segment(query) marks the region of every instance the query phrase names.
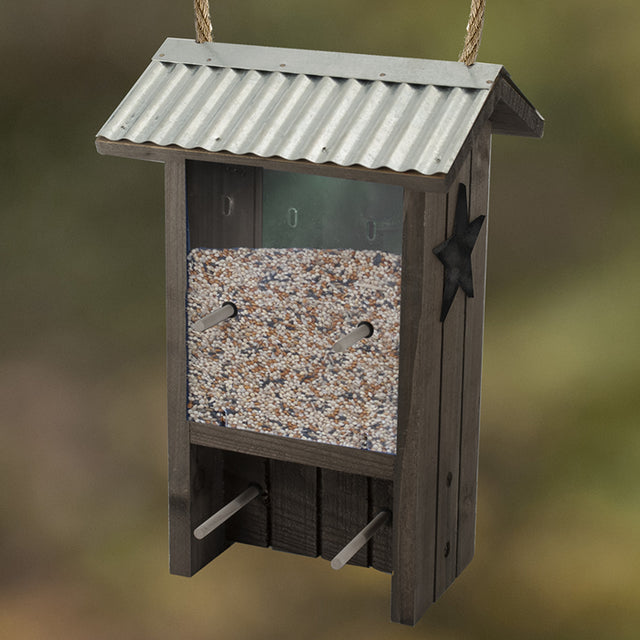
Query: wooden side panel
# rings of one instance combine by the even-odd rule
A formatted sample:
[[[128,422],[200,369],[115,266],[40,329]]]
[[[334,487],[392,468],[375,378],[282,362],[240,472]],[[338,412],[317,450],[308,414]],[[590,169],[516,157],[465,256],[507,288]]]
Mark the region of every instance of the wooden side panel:
[[[258,496],[233,516],[225,525],[226,529],[225,534],[228,542],[240,542],[253,545],[266,547],[270,545],[269,526],[269,515],[266,496]],[[269,489],[269,481],[267,471],[267,461],[261,458],[228,452],[224,452],[224,492],[225,504],[247,489],[253,483],[258,484],[268,495]]]
[[[467,299],[465,341],[465,355],[461,427],[458,530],[457,575],[467,566],[473,557],[475,548],[476,502],[477,486],[479,426],[485,291],[486,257],[488,217],[484,223],[472,254],[472,266],[474,278],[474,297]],[[478,137],[473,147],[471,176],[472,188],[470,192],[470,218],[488,214],[491,137],[491,129],[488,123],[482,135]]]
[[[458,492],[462,386],[463,378],[464,358],[466,294],[459,289],[447,316],[441,327],[442,335],[441,387],[440,392],[440,420],[438,450],[438,496],[435,591],[434,596],[436,601],[457,576]],[[449,192],[447,211],[447,237],[452,236],[458,193],[458,186],[461,182],[467,187],[467,197],[472,188],[470,181],[471,160],[467,158]],[[440,267],[438,271],[441,278],[444,270]]]
[[[401,289],[401,328],[398,419],[398,452],[395,470],[393,527],[394,571],[392,583],[392,621],[414,625],[434,600],[434,589],[437,497],[437,462],[442,334],[439,318],[442,298],[442,267],[431,249],[443,240],[446,230],[446,194],[410,192],[405,190],[403,243],[403,273]]]
[[[369,544],[370,550],[369,566],[387,573],[393,573],[392,541],[393,523],[392,520],[375,533]],[[373,519],[380,511],[387,510],[393,513],[393,487],[392,482],[369,478],[369,520]]]
[[[368,482],[366,477],[353,474],[328,470],[321,470],[321,556],[330,561],[368,522]],[[366,545],[348,563],[360,566],[368,566],[368,555]]]
[[[166,162],[165,170],[166,238],[167,363],[169,480],[169,515],[170,571],[175,574],[190,576],[227,547],[220,536],[211,536],[199,542],[192,535],[193,528],[208,516],[213,508],[221,502],[221,485],[216,483],[221,468],[215,452],[196,449],[191,447],[186,413],[186,334],[184,309],[186,292],[186,243],[185,162],[179,160]]]
[[[189,229],[189,244],[191,248],[200,247],[214,248],[259,246],[261,237],[262,181],[262,172],[260,168],[192,161],[186,161]]]
[[[269,494],[271,510],[271,545],[274,549],[314,557],[319,556],[318,523],[318,471],[315,467],[270,459],[270,490]]]

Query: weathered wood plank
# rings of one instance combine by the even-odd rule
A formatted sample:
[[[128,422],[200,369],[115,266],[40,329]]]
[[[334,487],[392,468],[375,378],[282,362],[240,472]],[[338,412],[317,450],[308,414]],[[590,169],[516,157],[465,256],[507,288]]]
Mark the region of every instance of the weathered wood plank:
[[[486,268],[486,253],[488,230],[488,220],[487,216],[472,253],[472,266],[474,277],[474,297],[467,299],[465,341],[465,354],[460,445],[460,462],[457,566],[457,575],[467,566],[473,557],[475,548],[476,502],[477,486],[481,380]],[[479,137],[473,148],[471,178],[473,187],[470,194],[470,218],[488,214],[491,137],[491,124],[486,125],[483,136]]]
[[[223,481],[223,459],[221,451],[197,446],[191,446],[191,532],[211,515],[224,506]],[[225,536],[224,527],[211,533],[204,540],[197,540],[192,536],[192,569],[194,573],[204,566],[229,546]]]
[[[319,466],[336,471],[354,472],[367,476],[384,479],[392,479],[396,455],[288,438],[244,430],[232,429],[212,424],[204,424],[192,422],[190,426],[192,443],[225,450],[233,451],[312,466]]]
[[[225,535],[228,542],[240,542],[257,546],[269,547],[270,541],[269,515],[266,497],[269,491],[269,485],[266,459],[229,452],[224,452],[224,494],[225,504],[247,489],[253,483],[257,484],[267,493],[265,497],[259,496],[253,500],[237,513],[226,523]]]
[[[495,103],[491,119],[494,133],[538,138],[542,137],[544,129],[544,120],[542,116],[514,85],[507,73],[503,71],[496,81],[493,91],[495,99]]]
[[[358,166],[342,167],[328,163],[316,164],[304,160],[292,161],[274,157],[269,158],[247,155],[236,155],[224,152],[211,152],[195,149],[189,150],[176,147],[163,147],[150,143],[133,143],[126,141],[111,141],[104,138],[96,138],[96,148],[100,154],[159,162],[165,162],[172,159],[193,160],[232,165],[257,166],[268,169],[350,179],[401,185],[411,189],[443,192],[447,190],[449,183],[445,174],[438,174],[430,176],[424,176],[415,172],[409,173],[401,173],[386,169],[371,170]]]
[[[437,492],[437,456],[442,336],[439,318],[442,298],[442,268],[432,250],[445,236],[446,194],[405,192],[403,243],[403,273],[401,289],[401,326],[398,423],[398,450],[394,484],[393,542],[394,556],[394,572],[392,582],[392,621],[414,625],[433,601],[434,593]]]
[[[218,483],[220,470],[219,459],[215,451],[205,451],[191,446],[186,411],[186,354],[185,345],[186,333],[184,308],[186,292],[186,273],[185,266],[186,252],[185,165],[183,161],[170,161],[165,167],[166,235],[166,291],[167,337],[168,448],[169,456],[169,525],[170,571],[175,574],[190,576],[227,547],[219,535],[198,542],[192,535],[192,530],[221,500],[222,485]]]
[[[442,326],[442,350],[440,404],[440,420],[438,444],[438,498],[437,521],[436,568],[434,595],[436,601],[456,577],[458,509],[459,454],[462,387],[464,359],[464,343],[466,296],[460,288]],[[453,233],[459,186],[462,182],[466,187],[467,199],[472,188],[470,181],[470,172],[471,162],[468,156],[448,195],[447,226],[446,237],[450,237]],[[439,271],[441,278],[444,272],[441,267]]]
[[[369,543],[369,565],[377,570],[389,573],[393,573],[393,547],[392,543],[393,533],[393,520],[392,520],[378,530]],[[393,517],[393,482],[370,478],[369,483],[369,520],[373,519],[377,514],[384,510],[390,511]]]
[[[322,469],[321,474],[321,514],[320,518],[321,528],[321,556],[330,561],[368,522],[368,484],[365,476]],[[368,566],[368,550],[366,544],[348,563],[360,566]]]
[[[317,468],[309,466],[275,460],[270,460],[270,489],[269,494],[271,510],[271,545],[273,549],[314,557],[319,556],[319,544],[317,532],[318,506],[317,501],[318,495]]]

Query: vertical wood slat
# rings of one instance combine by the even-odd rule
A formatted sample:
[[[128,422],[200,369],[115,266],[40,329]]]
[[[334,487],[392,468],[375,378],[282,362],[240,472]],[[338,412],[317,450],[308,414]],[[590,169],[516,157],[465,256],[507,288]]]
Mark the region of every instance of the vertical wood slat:
[[[367,477],[353,474],[323,469],[321,473],[321,512],[320,516],[321,528],[321,554],[324,559],[332,560],[335,556],[368,522],[368,486]],[[367,546],[364,546],[348,563],[360,566],[368,566],[368,559]]]
[[[269,493],[271,510],[271,544],[273,549],[314,557],[319,555],[319,543],[317,532],[318,504],[317,505],[318,487],[317,479],[318,471],[315,467],[270,459],[270,489]]]
[[[442,335],[439,318],[442,299],[442,267],[432,250],[445,235],[446,194],[416,192],[405,190],[401,298],[401,327],[398,412],[398,447],[394,485],[393,541],[394,571],[392,582],[392,621],[414,625],[433,601],[434,597],[437,491],[437,457]]]
[[[209,452],[191,447],[186,412],[186,333],[184,308],[186,292],[186,233],[185,164],[183,160],[170,160],[165,164],[166,240],[166,300],[167,322],[167,361],[169,484],[169,524],[170,570],[173,574],[190,576],[225,549],[226,545],[219,535],[198,542],[192,535],[193,528],[208,516],[221,499],[221,487],[214,484],[220,468],[214,452]]]
[[[465,343],[465,353],[460,448],[460,462],[457,567],[458,576],[473,558],[475,547],[476,504],[477,485],[481,379],[486,269],[486,252],[488,232],[488,217],[484,223],[472,254],[472,266],[474,278],[474,297],[467,300]],[[488,214],[491,142],[491,124],[487,123],[482,133],[476,140],[473,147],[471,172],[473,188],[470,194],[470,218]]]
[[[375,533],[369,544],[370,550],[369,565],[377,570],[388,573],[393,573],[392,542],[392,521],[387,523]],[[369,514],[369,522],[381,511],[387,510],[393,513],[393,487],[392,482],[378,479],[369,478],[369,495],[370,499]]]
[[[211,515],[223,507],[225,503],[223,489],[223,459],[222,452],[205,447],[191,446],[190,456],[191,462],[191,533]],[[198,540],[191,534],[192,554],[192,569],[193,573],[199,570],[228,547],[223,528],[214,531],[202,540]]]
[[[225,504],[247,489],[252,483],[256,483],[268,494],[270,488],[267,469],[267,459],[231,452],[224,452],[224,500]],[[239,511],[225,524],[225,537],[228,542],[238,542],[265,547],[270,545],[269,530],[269,515],[266,497],[258,496]]]
[[[262,168],[186,160],[185,171],[187,209],[182,219],[184,224],[188,224],[188,239],[190,247],[224,248],[241,246],[254,247],[260,242],[262,201]],[[213,478],[215,485],[211,490],[215,495],[213,501],[215,505],[203,520],[244,490],[250,482],[256,482],[266,489],[267,479],[267,462],[259,458],[217,451],[214,455],[217,470],[222,467],[224,471],[215,474],[210,470],[207,476]],[[268,510],[263,498],[256,498],[216,532],[209,535],[203,542],[211,544],[210,539],[219,538],[226,545],[235,541],[264,546],[269,544]],[[186,274],[186,256],[183,251],[181,268]],[[183,294],[181,312],[183,319],[185,298]],[[185,349],[185,335],[183,331],[183,354]],[[182,410],[186,412],[186,395]]]
[[[437,521],[436,564],[434,599],[438,600],[457,575],[458,494],[460,447],[461,402],[463,387],[465,324],[466,295],[459,289],[442,327],[442,355],[440,401],[440,419],[438,449],[438,498]],[[446,238],[453,234],[459,184],[465,184],[467,197],[473,188],[470,182],[471,161],[469,156],[462,165],[458,175],[449,191],[448,197]],[[441,265],[439,272],[441,279],[445,271]]]

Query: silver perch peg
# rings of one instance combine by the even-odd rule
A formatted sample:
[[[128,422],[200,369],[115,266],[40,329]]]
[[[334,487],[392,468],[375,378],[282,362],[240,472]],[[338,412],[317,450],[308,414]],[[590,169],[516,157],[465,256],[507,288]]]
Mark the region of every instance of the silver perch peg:
[[[262,488],[256,484],[251,484],[245,491],[240,494],[205,521],[196,528],[193,533],[196,539],[200,540],[204,538],[219,527],[241,509],[254,499],[263,493]]]
[[[334,352],[343,352],[360,340],[370,337],[373,334],[374,330],[373,326],[368,322],[360,322],[355,329],[341,338],[334,344],[332,348]]]
[[[331,561],[331,567],[336,570],[343,568],[349,561],[373,536],[391,517],[391,512],[388,510],[383,510],[375,516],[375,518],[364,527]]]
[[[204,317],[200,319],[193,324],[193,328],[195,331],[202,332],[216,325],[229,318],[237,316],[238,310],[235,304],[231,302],[225,302],[223,305]]]

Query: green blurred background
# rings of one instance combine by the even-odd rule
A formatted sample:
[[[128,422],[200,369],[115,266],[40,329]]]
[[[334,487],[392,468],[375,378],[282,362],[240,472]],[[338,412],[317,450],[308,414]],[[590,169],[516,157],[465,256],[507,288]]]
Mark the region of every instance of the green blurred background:
[[[390,577],[357,567],[331,572],[328,563],[236,545],[192,580],[170,576],[167,569],[163,229],[163,166],[97,155],[93,137],[167,36],[193,37],[191,0],[59,0],[55,2],[5,0],[0,9],[0,123],[4,150],[0,155],[2,333],[0,346],[0,637],[10,639],[325,639],[634,639],[640,636],[640,337],[640,276],[638,196],[640,133],[640,4],[636,0],[490,1],[479,60],[504,64],[547,120],[544,140],[494,137],[477,544],[476,559],[414,630],[388,623]],[[441,3],[424,0],[223,1],[212,2],[216,37],[221,41],[456,60],[468,14],[468,1]]]

